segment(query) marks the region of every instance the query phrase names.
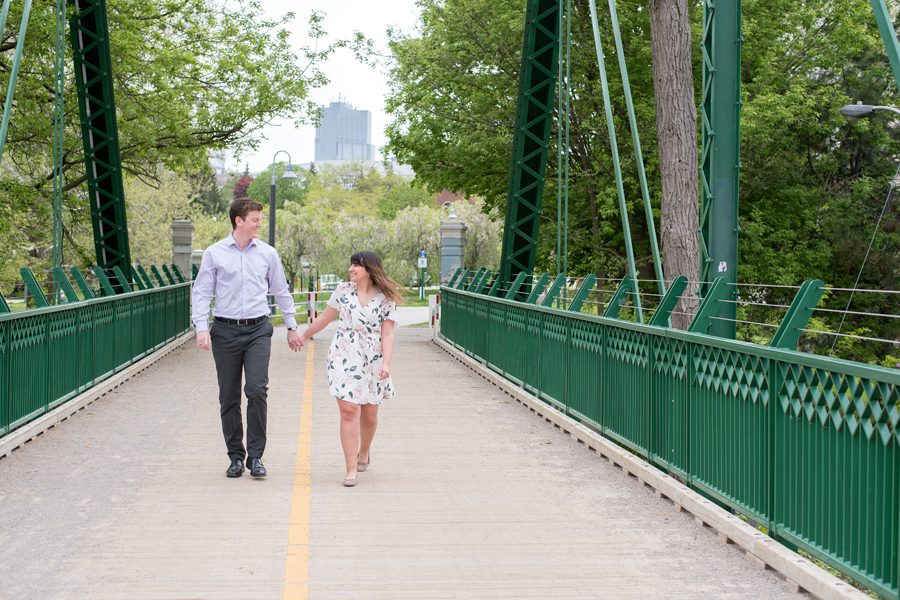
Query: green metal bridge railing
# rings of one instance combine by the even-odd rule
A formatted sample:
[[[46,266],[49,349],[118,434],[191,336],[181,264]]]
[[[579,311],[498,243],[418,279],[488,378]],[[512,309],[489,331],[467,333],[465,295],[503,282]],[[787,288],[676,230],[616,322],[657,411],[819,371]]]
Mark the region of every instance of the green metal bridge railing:
[[[493,297],[484,288],[481,293],[445,286],[441,288],[442,337],[498,373],[718,503],[757,522],[773,538],[794,549],[802,549],[887,598],[900,598],[900,371],[652,325],[646,325]]]
[[[164,286],[17,312],[0,312],[0,437],[36,418],[136,362],[189,330],[190,281]]]

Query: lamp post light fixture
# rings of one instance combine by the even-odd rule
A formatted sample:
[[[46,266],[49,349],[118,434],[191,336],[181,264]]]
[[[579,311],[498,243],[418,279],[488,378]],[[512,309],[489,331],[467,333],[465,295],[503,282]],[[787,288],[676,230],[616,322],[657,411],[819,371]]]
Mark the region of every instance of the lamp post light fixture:
[[[271,167],[271,175],[269,205],[269,238],[268,242],[270,246],[275,247],[275,223],[276,207],[275,203],[276,195],[276,189],[275,160],[279,153],[283,153],[287,155],[288,159],[288,164],[285,171],[282,176],[282,179],[297,179],[297,175],[293,170],[290,154],[284,150],[280,150],[275,153]]]
[[[855,121],[861,118],[868,117],[874,112],[880,110],[887,111],[900,114],[900,109],[892,106],[884,106],[863,104],[859,102],[857,103],[844,106],[838,110],[848,121]]]

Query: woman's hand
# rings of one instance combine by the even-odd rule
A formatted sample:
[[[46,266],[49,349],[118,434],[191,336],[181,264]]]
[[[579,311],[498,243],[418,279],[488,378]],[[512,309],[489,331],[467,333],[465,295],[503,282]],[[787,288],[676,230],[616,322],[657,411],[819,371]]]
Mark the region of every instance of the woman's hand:
[[[391,376],[390,375],[390,369],[389,365],[385,364],[383,364],[380,371],[379,378],[382,380],[386,379]]]

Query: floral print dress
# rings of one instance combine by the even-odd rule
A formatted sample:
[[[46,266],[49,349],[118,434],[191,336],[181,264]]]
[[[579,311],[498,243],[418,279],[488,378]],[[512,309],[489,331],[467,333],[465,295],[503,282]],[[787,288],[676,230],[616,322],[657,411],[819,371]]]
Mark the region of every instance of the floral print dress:
[[[338,310],[340,316],[338,329],[328,352],[327,369],[330,393],[340,399],[358,404],[378,404],[395,394],[391,378],[379,379],[382,362],[381,326],[384,320],[396,321],[396,304],[379,292],[363,307],[360,302],[355,283],[345,282],[336,287],[327,305]]]

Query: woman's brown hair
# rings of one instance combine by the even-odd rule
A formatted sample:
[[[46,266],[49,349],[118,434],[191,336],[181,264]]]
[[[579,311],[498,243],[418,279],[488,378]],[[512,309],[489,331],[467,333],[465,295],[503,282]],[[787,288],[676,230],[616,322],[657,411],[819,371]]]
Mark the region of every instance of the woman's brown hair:
[[[389,300],[399,304],[403,303],[403,298],[397,290],[399,284],[388,277],[384,269],[381,261],[376,253],[369,251],[361,251],[351,255],[350,260],[350,264],[364,267],[369,275],[373,285],[379,289],[384,295]]]

